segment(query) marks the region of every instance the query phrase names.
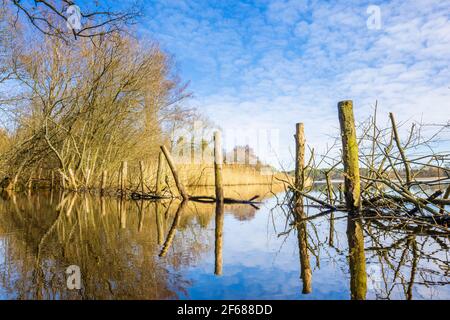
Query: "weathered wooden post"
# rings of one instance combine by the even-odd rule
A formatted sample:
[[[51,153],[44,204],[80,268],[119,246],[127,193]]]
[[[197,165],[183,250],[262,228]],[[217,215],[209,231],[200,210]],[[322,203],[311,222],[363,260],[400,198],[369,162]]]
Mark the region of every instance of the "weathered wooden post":
[[[221,132],[217,130],[214,134],[214,163],[215,179],[215,183],[216,203],[223,203],[224,199],[223,189],[222,182],[223,184],[222,175],[222,170],[223,156],[222,151]]]
[[[103,170],[101,178],[101,181],[100,194],[103,195],[105,194],[107,182],[107,170]]]
[[[294,211],[297,229],[301,277],[303,284],[302,293],[307,294],[312,291],[312,274],[309,257],[307,236],[307,227],[305,219],[306,217],[303,206],[303,197],[300,192],[303,192],[305,180],[304,174],[305,158],[305,148],[304,123],[297,123],[296,126],[295,143],[296,147],[295,160],[295,191],[294,198],[295,202]]]
[[[304,185],[304,174],[305,152],[305,144],[304,127],[304,123],[297,123],[296,126],[295,142],[296,144],[295,167],[295,188],[299,191],[303,191]],[[300,201],[302,201],[302,197],[296,197]]]
[[[345,175],[345,196],[347,208],[352,211],[357,211],[361,209],[360,192],[360,182],[358,145],[356,135],[356,131],[353,110],[353,103],[350,99],[346,101],[342,101],[338,103],[338,111],[341,131],[343,160]]]
[[[161,193],[161,189],[163,174],[164,170],[163,169],[164,161],[164,155],[162,151],[159,152],[158,161],[158,165],[157,169],[156,182],[155,191],[156,195],[160,195]]]
[[[51,170],[51,175],[50,186],[50,190],[53,190],[54,188],[54,172],[55,171]]]
[[[121,166],[120,181],[120,186],[121,196],[122,196],[126,195],[127,181],[127,174],[128,170],[127,161],[123,161]]]
[[[172,172],[173,177],[178,190],[179,190],[180,194],[184,201],[189,199],[189,197],[183,185],[180,180],[173,160],[170,154],[166,148],[165,146],[161,146],[161,149],[163,153]]]
[[[144,194],[144,178],[145,180],[144,171],[144,163],[143,161],[139,161],[140,173],[140,181],[141,193]]]

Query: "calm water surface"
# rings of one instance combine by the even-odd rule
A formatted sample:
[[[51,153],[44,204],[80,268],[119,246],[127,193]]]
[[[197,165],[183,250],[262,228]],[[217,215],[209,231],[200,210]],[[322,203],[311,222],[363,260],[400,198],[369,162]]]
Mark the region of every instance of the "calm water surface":
[[[177,201],[163,203],[123,201],[111,198],[55,193],[41,193],[28,195],[5,195],[0,201],[0,298],[5,299],[348,299],[362,295],[368,299],[450,299],[448,236],[437,231],[431,234],[422,230],[395,229],[386,222],[356,221],[338,213],[295,224],[286,207],[277,206],[277,197],[267,198],[258,210],[248,205],[225,205],[223,212],[209,204],[189,203],[181,207]],[[65,271],[69,265],[78,265],[82,273],[82,290],[67,290]],[[310,217],[320,212],[311,207],[305,214]]]

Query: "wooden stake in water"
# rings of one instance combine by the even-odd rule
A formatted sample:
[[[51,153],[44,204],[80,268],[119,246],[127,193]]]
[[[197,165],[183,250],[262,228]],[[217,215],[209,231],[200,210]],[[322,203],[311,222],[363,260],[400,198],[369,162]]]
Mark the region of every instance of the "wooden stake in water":
[[[222,183],[222,170],[223,156],[222,151],[221,132],[217,130],[214,134],[214,161],[215,181],[215,185],[216,201],[219,203],[223,203],[224,199],[223,188]]]
[[[105,170],[102,172],[101,183],[101,189],[100,191],[101,195],[104,195],[105,193],[107,181],[107,170]]]
[[[357,211],[361,209],[360,192],[360,187],[359,156],[354,117],[353,110],[353,102],[349,100],[347,101],[342,101],[338,103],[338,111],[341,131],[342,143],[342,153],[345,175],[345,196],[347,208],[352,211]]]
[[[166,148],[165,146],[161,146],[161,150],[163,153],[171,170],[176,185],[178,189],[183,200],[187,200],[190,198],[189,197],[183,185],[180,180],[173,160],[170,154]]]
[[[308,238],[306,221],[304,220],[306,217],[303,206],[303,196],[297,191],[294,196],[295,203],[294,212],[296,221],[298,241],[300,262],[301,277],[303,284],[302,292],[305,294],[311,293],[312,289],[312,273],[310,263],[307,238]],[[295,142],[296,146],[296,152],[295,159],[296,163],[295,168],[295,189],[299,191],[304,191],[304,186],[305,146],[304,126],[303,123],[297,123],[296,126]]]
[[[144,194],[144,178],[145,180],[144,171],[144,163],[143,161],[139,161],[140,169],[140,177],[141,175],[140,179],[141,193]]]
[[[163,174],[164,159],[164,155],[162,151],[159,154],[158,161],[157,174],[156,178],[156,182],[155,191],[156,195],[160,195],[161,193],[161,189]]]
[[[50,189],[51,190],[55,189],[54,188],[54,172],[52,169],[51,174]]]
[[[296,147],[295,166],[295,188],[300,191],[303,191],[304,185],[304,178],[305,148],[304,123],[297,123],[296,126],[295,143]]]
[[[126,194],[127,182],[127,174],[128,170],[127,162],[123,160],[121,168],[120,181],[120,188],[121,194],[122,196]]]

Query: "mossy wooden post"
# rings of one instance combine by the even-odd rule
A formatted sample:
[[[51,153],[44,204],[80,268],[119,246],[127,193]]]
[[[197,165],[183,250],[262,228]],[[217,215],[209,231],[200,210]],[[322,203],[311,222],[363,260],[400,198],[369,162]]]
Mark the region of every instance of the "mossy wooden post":
[[[360,220],[350,216],[347,219],[347,233],[349,253],[350,284],[351,296],[351,300],[365,300],[367,291],[367,283],[366,262],[364,244],[363,226]]]
[[[352,211],[357,211],[361,208],[360,195],[360,176],[359,169],[358,146],[356,135],[356,131],[353,110],[353,102],[349,100],[345,101],[338,102],[338,110],[342,141],[342,148],[345,177],[345,197],[347,208]]]
[[[216,201],[218,204],[223,203],[224,200],[222,172],[222,168],[223,158],[222,151],[221,132],[217,130],[214,134],[214,161],[215,181],[215,185]]]
[[[160,151],[158,159],[157,173],[156,178],[156,182],[155,191],[156,195],[160,195],[162,187],[161,189],[163,175],[164,169],[163,164],[164,166],[164,155],[162,151]]]
[[[101,180],[100,194],[103,195],[105,194],[107,182],[107,170],[103,170]]]
[[[144,174],[145,172],[144,167],[144,163],[143,161],[139,161],[140,173],[140,181],[141,193],[144,194],[144,180],[145,178]]]
[[[183,200],[187,200],[190,198],[189,197],[183,185],[180,180],[173,160],[170,154],[165,146],[161,146],[161,150],[163,153],[171,170],[176,185]]]

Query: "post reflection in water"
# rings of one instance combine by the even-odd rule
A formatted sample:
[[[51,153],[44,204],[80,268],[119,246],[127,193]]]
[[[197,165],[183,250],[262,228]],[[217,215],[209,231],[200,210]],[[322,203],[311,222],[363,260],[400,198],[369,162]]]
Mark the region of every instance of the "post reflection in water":
[[[165,215],[163,211],[162,212],[161,204],[159,201],[155,201],[153,205],[154,205],[155,209],[155,213],[157,230],[158,244],[161,245],[164,243],[164,227]]]
[[[223,263],[223,256],[222,252],[223,248],[223,234],[224,212],[224,204],[225,203],[221,202],[216,203],[215,220],[215,275],[222,275]]]
[[[406,226],[400,221],[362,218],[338,211],[331,215],[308,205],[307,211],[279,207],[276,197],[265,200],[258,209],[247,205],[226,205],[226,212],[221,205],[161,201],[132,201],[110,197],[98,197],[81,194],[54,191],[52,200],[49,193],[3,193],[0,199],[0,299],[242,299],[450,299],[448,248],[448,234],[443,227],[439,229],[426,229],[422,226]],[[81,290],[68,290],[66,270],[69,265],[79,265],[82,275]],[[224,244],[224,231],[228,235]],[[298,250],[299,257],[292,254]]]
[[[362,300],[366,299],[367,287],[366,261],[364,245],[364,240],[362,224],[361,220],[357,217],[350,214],[347,218],[347,233],[349,252],[350,285],[351,295],[351,299],[356,300]]]
[[[296,202],[294,211],[294,215],[296,223],[298,243],[300,263],[300,272],[303,285],[302,294],[308,294],[312,292],[312,272],[310,264],[308,244],[307,222],[305,221],[306,215],[304,211],[303,202],[303,197],[297,195]]]
[[[176,231],[179,225],[181,217],[187,205],[188,201],[183,201],[179,206],[176,213],[171,227],[169,231],[165,241],[163,245],[163,247],[159,255],[161,257],[162,257],[166,256],[167,252],[169,249],[172,243],[176,233]]]

